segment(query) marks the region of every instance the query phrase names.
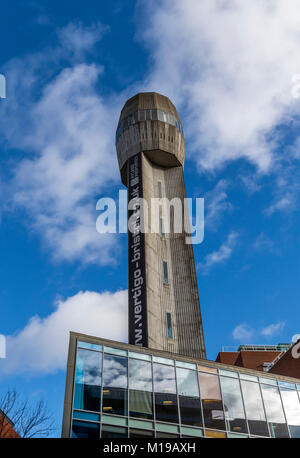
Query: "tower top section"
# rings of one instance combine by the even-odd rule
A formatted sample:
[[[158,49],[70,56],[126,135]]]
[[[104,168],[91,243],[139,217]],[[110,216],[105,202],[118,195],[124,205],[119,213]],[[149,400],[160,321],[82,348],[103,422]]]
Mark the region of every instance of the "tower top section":
[[[176,109],[168,97],[162,95],[154,92],[148,92],[146,93],[140,93],[129,99],[125,104],[121,112],[116,134],[116,146],[121,176],[123,183],[127,186],[127,169],[126,164],[128,159],[141,151],[155,164],[164,167],[184,166],[185,150],[185,145],[182,125]]]

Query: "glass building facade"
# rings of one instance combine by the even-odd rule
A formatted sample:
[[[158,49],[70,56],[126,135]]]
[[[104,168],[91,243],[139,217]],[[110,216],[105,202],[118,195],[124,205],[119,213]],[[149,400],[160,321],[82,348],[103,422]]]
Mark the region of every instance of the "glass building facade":
[[[125,438],[129,437],[168,438],[190,437],[235,438],[263,437],[268,438],[300,438],[300,380],[293,379],[207,361],[197,361],[173,354],[153,351],[149,349],[91,338],[71,333],[63,425],[63,437],[86,438]]]

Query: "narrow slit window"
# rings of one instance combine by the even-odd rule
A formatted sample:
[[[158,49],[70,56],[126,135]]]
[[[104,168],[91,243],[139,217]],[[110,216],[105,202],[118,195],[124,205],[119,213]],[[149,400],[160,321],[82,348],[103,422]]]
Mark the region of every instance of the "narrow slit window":
[[[164,279],[164,283],[168,284],[169,283],[168,280],[168,269],[167,262],[165,261],[163,261],[163,271]]]
[[[167,311],[167,334],[169,339],[173,339],[172,320],[172,318],[171,313],[168,313]]]
[[[158,188],[158,197],[161,198],[162,198],[162,182],[160,181],[157,182]]]
[[[164,227],[163,218],[160,218],[160,233],[161,237],[165,238],[165,232]]]

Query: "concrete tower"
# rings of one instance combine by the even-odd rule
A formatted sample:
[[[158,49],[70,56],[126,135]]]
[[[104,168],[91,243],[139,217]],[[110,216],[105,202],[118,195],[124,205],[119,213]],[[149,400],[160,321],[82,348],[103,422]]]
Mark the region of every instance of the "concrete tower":
[[[143,198],[148,202],[148,209],[134,204],[128,212],[128,219],[133,222],[134,232],[129,231],[128,236],[129,258],[129,343],[198,358],[206,358],[198,290],[192,244],[185,244],[186,233],[174,233],[174,225],[171,218],[170,233],[164,233],[164,209],[159,207],[160,232],[151,234],[151,198],[179,198],[182,202],[186,195],[183,171],[185,155],[185,144],[182,126],[176,109],[167,97],[154,92],[138,94],[127,101],[121,112],[116,135],[116,146],[122,181],[128,188],[128,200]],[[145,231],[141,230],[145,221]]]

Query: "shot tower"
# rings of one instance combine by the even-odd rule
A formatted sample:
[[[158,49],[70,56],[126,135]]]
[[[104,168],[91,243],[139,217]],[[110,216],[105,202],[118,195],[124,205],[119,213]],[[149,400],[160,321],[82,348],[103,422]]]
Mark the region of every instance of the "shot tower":
[[[186,243],[186,233],[175,233],[172,219],[169,234],[164,231],[164,209],[159,207],[159,220],[160,230],[156,233],[151,232],[151,198],[168,199],[179,198],[182,202],[186,195],[183,171],[185,155],[185,144],[182,125],[175,107],[167,97],[154,92],[137,94],[126,102],[121,112],[116,135],[116,146],[122,182],[128,187],[128,200],[143,198],[148,202],[148,209],[135,205],[128,212],[128,218],[134,220],[134,232],[128,231],[128,243],[129,257],[128,262],[129,282],[128,286],[129,304],[129,343],[198,358],[206,358],[198,289],[194,261],[193,246]],[[147,224],[146,231],[142,230],[144,220]]]

